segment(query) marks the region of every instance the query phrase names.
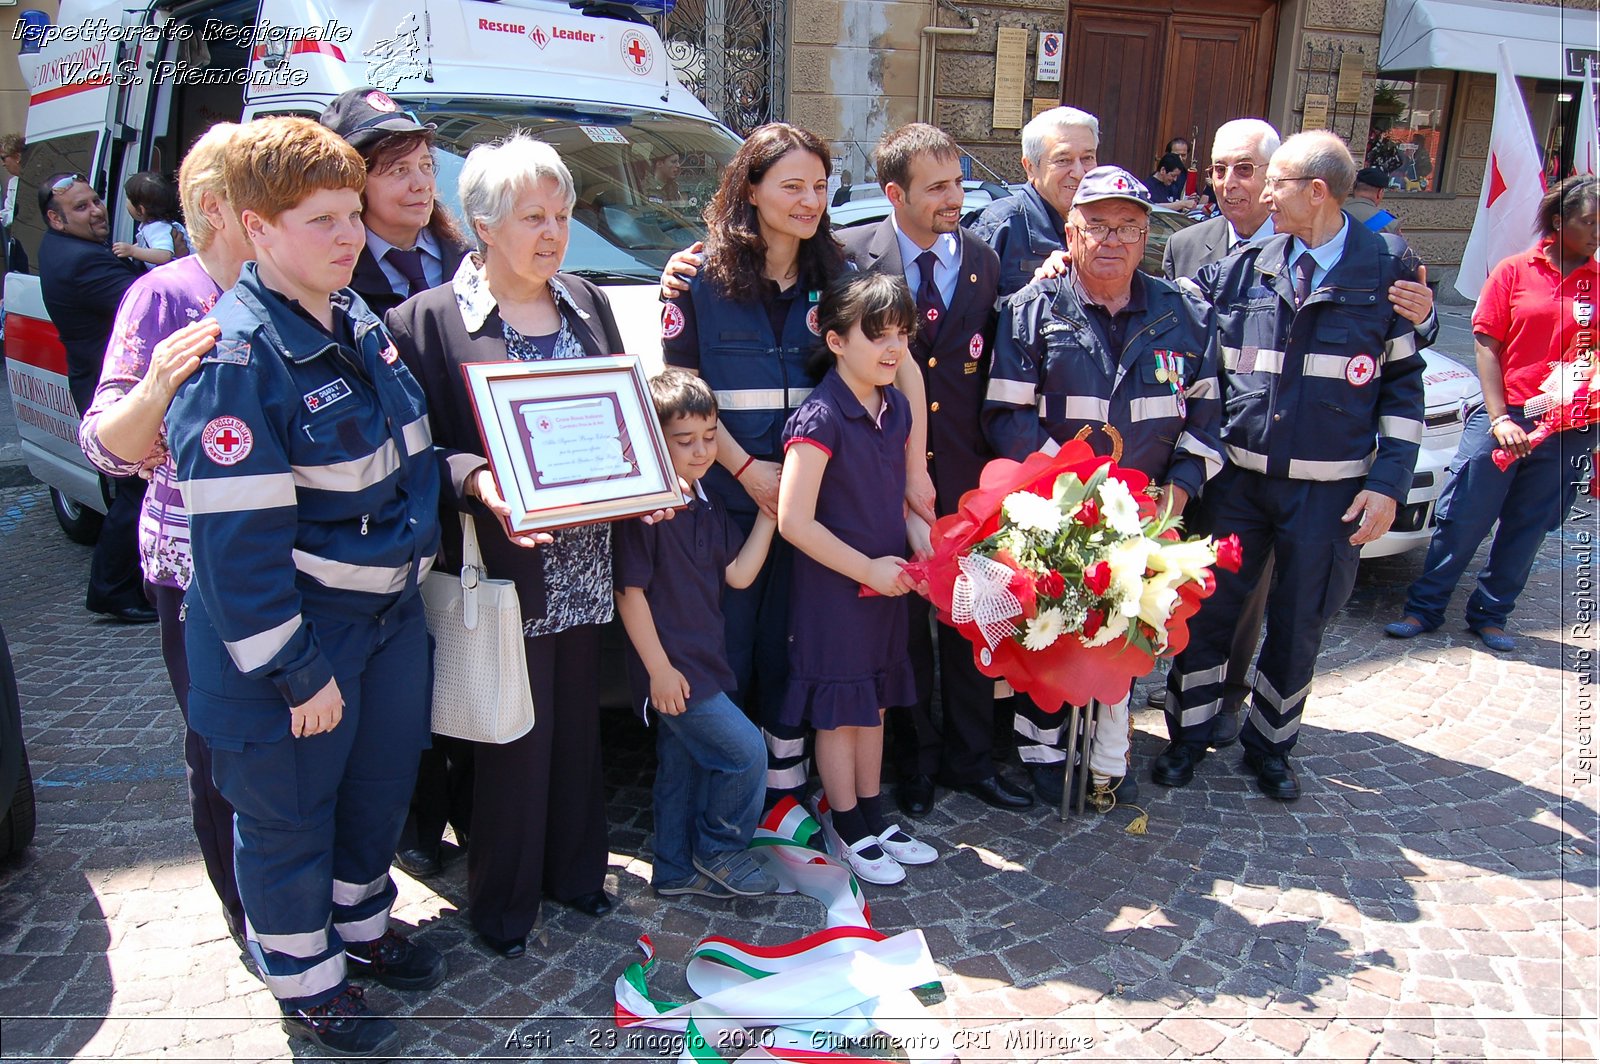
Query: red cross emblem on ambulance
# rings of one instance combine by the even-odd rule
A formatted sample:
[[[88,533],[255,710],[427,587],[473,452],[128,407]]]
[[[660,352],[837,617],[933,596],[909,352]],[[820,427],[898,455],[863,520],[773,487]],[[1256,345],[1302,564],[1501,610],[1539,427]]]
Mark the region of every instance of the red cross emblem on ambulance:
[[[1346,379],[1351,385],[1359,387],[1363,386],[1370,382],[1375,374],[1376,364],[1371,355],[1361,354],[1352,358],[1348,364],[1345,373]]]
[[[623,58],[630,71],[641,76],[649,74],[654,64],[654,53],[648,38],[638,31],[630,29],[622,34],[620,45]]]

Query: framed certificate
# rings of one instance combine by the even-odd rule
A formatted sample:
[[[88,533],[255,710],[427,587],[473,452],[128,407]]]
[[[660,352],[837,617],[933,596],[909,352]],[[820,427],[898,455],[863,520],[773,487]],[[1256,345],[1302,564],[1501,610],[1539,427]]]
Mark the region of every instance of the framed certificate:
[[[511,531],[547,530],[580,524],[621,519],[685,505],[639,360],[631,355],[608,357],[465,364],[463,369],[488,460],[511,512]]]

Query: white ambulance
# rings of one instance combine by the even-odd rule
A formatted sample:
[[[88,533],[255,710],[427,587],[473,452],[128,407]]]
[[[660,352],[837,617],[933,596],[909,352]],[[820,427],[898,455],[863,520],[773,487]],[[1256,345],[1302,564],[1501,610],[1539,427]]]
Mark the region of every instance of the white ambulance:
[[[125,178],[144,169],[175,172],[186,147],[214,122],[280,114],[317,115],[339,92],[375,84],[423,121],[437,125],[440,196],[453,207],[459,166],[471,146],[523,129],[557,148],[573,175],[577,193],[565,268],[607,288],[628,351],[660,364],[656,282],[669,255],[703,235],[699,215],[739,140],[675,80],[662,40],[643,15],[661,9],[662,0],[576,2],[404,0],[390,5],[328,0],[241,0],[219,3],[84,3],[62,0],[58,22],[31,30],[39,51],[19,57],[31,97],[13,233],[33,264],[43,229],[36,198],[38,184],[55,173],[83,173],[107,200],[115,240],[132,240],[133,224],[122,203]],[[76,445],[78,418],[67,389],[65,354],[44,307],[36,273],[11,273],[5,280],[5,351],[7,380],[29,469],[50,488],[58,517],[69,536],[92,542],[104,507],[98,482]]]

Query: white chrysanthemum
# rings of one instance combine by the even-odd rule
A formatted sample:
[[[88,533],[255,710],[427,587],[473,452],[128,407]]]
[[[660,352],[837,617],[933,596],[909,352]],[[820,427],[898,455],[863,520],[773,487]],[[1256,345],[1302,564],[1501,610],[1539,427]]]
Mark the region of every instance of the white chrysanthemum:
[[[1042,611],[1027,621],[1026,630],[1023,640],[1024,648],[1030,651],[1041,651],[1052,645],[1067,629],[1066,617],[1062,610],[1053,607]]]
[[[1120,480],[1108,477],[1098,488],[1102,516],[1112,530],[1124,537],[1142,536],[1142,529],[1138,505],[1126,485]]]
[[[1200,579],[1203,571],[1216,562],[1215,545],[1205,540],[1198,540],[1190,542],[1162,542],[1148,560],[1149,568],[1162,572],[1174,572],[1181,577],[1180,582],[1196,581]]]
[[[1003,507],[1004,514],[1013,524],[1022,529],[1053,535],[1058,531],[1063,517],[1060,509],[1052,500],[1027,492],[1015,492],[1004,498]]]

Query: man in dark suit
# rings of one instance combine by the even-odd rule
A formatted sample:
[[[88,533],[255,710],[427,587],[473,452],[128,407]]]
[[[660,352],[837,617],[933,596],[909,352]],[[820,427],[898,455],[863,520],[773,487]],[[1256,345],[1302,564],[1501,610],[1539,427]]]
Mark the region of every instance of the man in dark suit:
[[[858,268],[902,274],[916,297],[920,323],[911,349],[920,379],[907,382],[914,397],[919,382],[926,397],[924,469],[907,469],[910,476],[932,477],[937,514],[954,513],[962,494],[977,487],[982,468],[992,455],[983,438],[979,417],[985,392],[999,271],[999,258],[982,240],[960,227],[963,193],[959,149],[947,134],[932,126],[916,122],[886,134],[873,153],[877,177],[893,207],[893,215],[876,225],[843,230],[839,235]],[[918,679],[918,703],[890,711],[890,751],[900,775],[896,799],[905,813],[917,818],[932,810],[936,779],[998,808],[1024,809],[1033,799],[999,776],[991,759],[994,681],[978,672],[970,644],[948,626],[935,627],[926,601],[912,602],[911,652]],[[941,682],[942,734],[932,715],[936,642]]]
[[[39,267],[43,302],[66,350],[69,390],[80,413],[88,409],[94,394],[119,303],[124,293],[142,273],[142,265],[113,255],[109,245],[110,225],[104,201],[82,175],[62,172],[46,180],[38,189],[39,208],[48,226],[39,246]],[[144,598],[137,548],[137,524],[146,484],[142,478],[100,478],[109,506],[92,558],[85,608],[125,623],[150,623],[157,619],[156,611]]]

